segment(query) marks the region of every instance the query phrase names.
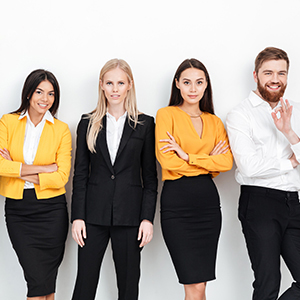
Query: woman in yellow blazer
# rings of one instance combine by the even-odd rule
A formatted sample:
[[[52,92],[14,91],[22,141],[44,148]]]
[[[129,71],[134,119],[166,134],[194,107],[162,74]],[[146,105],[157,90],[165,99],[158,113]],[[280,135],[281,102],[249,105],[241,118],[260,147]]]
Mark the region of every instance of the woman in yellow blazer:
[[[205,292],[206,282],[215,279],[215,267],[217,247],[221,226],[221,216],[219,195],[212,178],[222,172],[230,170],[234,159],[228,146],[228,139],[222,122],[214,113],[211,84],[208,73],[204,65],[196,59],[186,59],[178,68],[174,76],[169,106],[161,109],[157,112],[156,123],[156,154],[162,168],[162,179],[165,181],[161,197],[161,222],[164,239],[171,256],[180,283],[184,285],[186,299],[205,300]]]
[[[6,222],[9,236],[23,270],[28,289],[27,299],[42,300],[54,300],[55,286],[58,268],[62,260],[68,228],[68,218],[65,195],[65,185],[68,180],[71,163],[71,136],[68,125],[54,118],[58,108],[60,92],[58,83],[55,77],[51,72],[43,70],[34,70],[27,78],[23,86],[21,107],[14,112],[4,115],[0,121],[0,194],[6,197],[5,208]]]

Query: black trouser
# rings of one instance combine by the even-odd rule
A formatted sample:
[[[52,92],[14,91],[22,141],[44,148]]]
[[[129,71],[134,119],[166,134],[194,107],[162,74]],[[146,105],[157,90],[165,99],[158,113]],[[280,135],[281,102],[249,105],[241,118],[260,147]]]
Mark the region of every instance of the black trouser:
[[[111,242],[113,255],[117,277],[117,282],[119,293],[118,300],[134,300],[138,299],[138,286],[140,275],[140,254],[141,248],[139,248],[140,241],[137,241],[139,227],[119,226],[105,226],[86,224],[87,236],[84,248],[78,247],[78,272],[72,300],[91,300],[95,299],[101,264],[110,238]]]
[[[241,192],[239,206],[239,218],[241,222],[255,279],[253,285],[254,289],[253,296],[253,300],[273,300],[277,299],[284,300],[296,300],[300,299],[300,204],[297,192],[287,192],[279,190],[254,186],[241,186]],[[278,297],[281,276],[280,271],[280,255],[282,256],[295,282],[292,285],[279,299]]]

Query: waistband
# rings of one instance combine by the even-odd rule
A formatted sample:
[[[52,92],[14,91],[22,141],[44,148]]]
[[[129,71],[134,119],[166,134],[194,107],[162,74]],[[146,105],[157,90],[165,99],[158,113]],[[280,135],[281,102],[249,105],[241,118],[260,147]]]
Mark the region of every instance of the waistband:
[[[297,197],[298,199],[298,191],[287,191],[276,189],[266,187],[256,186],[245,185],[241,185],[241,192],[255,193],[267,195],[275,197]]]

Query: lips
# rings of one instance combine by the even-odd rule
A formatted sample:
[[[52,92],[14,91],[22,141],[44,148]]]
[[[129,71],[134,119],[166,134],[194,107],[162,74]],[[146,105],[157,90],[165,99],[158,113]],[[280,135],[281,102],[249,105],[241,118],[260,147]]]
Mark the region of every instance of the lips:
[[[39,104],[41,103],[37,104],[42,108],[46,108],[47,106],[47,104]]]
[[[197,98],[197,95],[188,95],[189,98],[193,99]]]
[[[120,96],[121,95],[111,95],[111,98],[118,99]]]

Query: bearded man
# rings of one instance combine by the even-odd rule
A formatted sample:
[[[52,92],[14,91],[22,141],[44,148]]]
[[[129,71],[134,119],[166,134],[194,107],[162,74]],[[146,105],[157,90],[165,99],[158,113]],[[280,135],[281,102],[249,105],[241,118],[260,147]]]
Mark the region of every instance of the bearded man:
[[[268,47],[259,53],[255,61],[255,70],[253,74],[257,87],[256,91],[251,91],[249,96],[227,115],[227,126],[230,143],[237,167],[236,174],[236,180],[241,186],[238,215],[241,223],[255,279],[253,283],[253,300],[300,300],[300,207],[298,193],[300,189],[300,177],[298,168],[300,157],[300,106],[282,98],[286,88],[289,65],[289,60],[285,51],[272,47]],[[294,280],[291,286],[278,298],[281,277],[280,270],[280,255],[283,258]]]

